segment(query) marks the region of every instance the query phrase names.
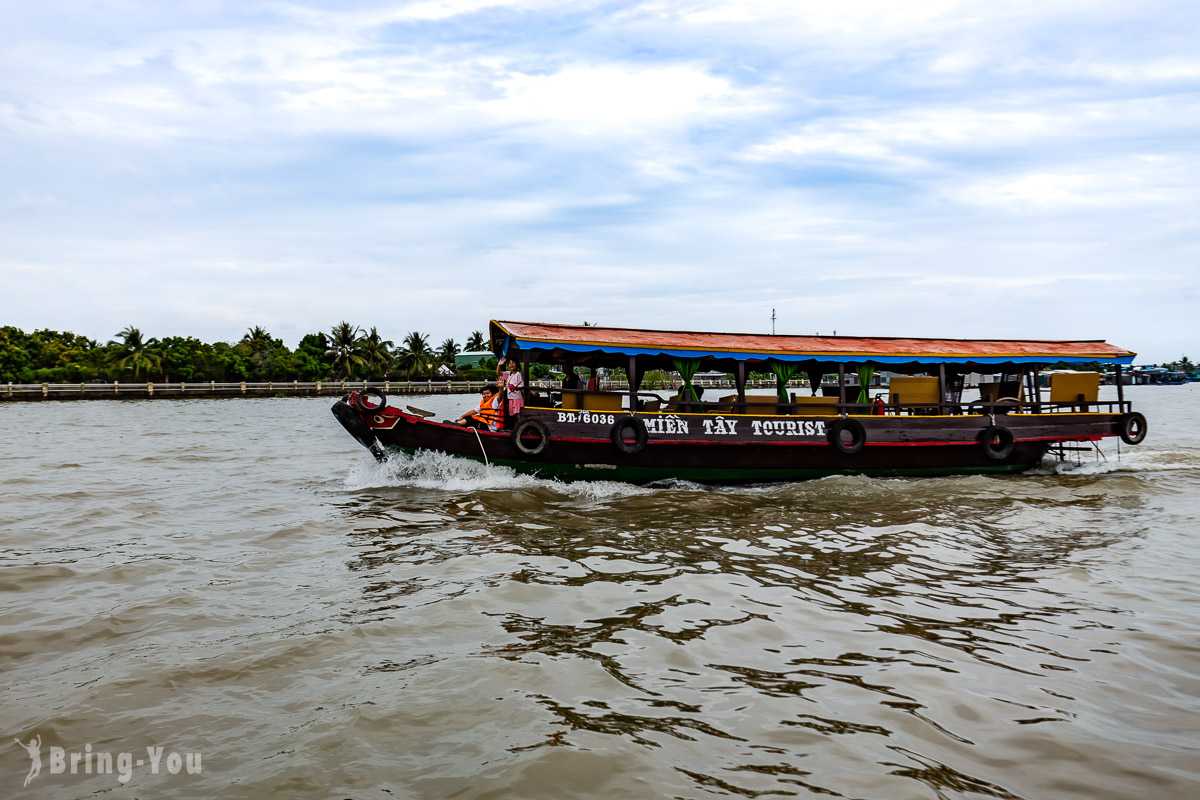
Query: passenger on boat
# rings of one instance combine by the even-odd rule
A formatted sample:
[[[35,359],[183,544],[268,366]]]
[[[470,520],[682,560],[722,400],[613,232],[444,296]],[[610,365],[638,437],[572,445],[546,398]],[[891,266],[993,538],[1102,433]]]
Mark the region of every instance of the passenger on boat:
[[[566,370],[561,388],[564,390],[573,391],[579,390],[580,386],[580,379],[574,368],[571,367]]]
[[[524,406],[524,380],[514,359],[508,359],[505,365],[505,371],[501,373],[501,385],[502,393],[507,402],[506,419],[514,419]]]
[[[496,384],[488,384],[481,392],[481,397],[478,407],[467,411],[454,422],[458,424],[476,428],[482,428],[494,431],[498,429],[500,421],[500,414],[494,404],[500,389]]]
[[[599,376],[599,369],[592,367],[589,379],[587,383],[586,390],[590,392],[596,392],[600,391]]]

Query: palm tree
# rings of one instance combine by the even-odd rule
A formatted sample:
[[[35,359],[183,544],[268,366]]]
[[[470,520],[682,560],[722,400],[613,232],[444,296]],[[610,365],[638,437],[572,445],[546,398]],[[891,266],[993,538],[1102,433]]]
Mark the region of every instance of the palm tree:
[[[446,365],[452,369],[455,367],[455,358],[461,351],[457,343],[451,338],[447,338],[440,346],[437,353],[438,359],[442,364]]]
[[[483,333],[477,330],[472,332],[466,341],[464,348],[467,351],[484,351],[488,346],[485,342]]]
[[[249,360],[253,364],[256,377],[262,380],[266,371],[265,366],[271,350],[276,346],[276,342],[267,330],[260,326],[254,326],[243,336],[241,343],[246,345],[249,350]]]
[[[372,326],[368,334],[360,339],[359,352],[371,374],[386,376],[392,357],[393,342],[389,340],[383,340],[378,332],[376,326]]]
[[[335,373],[339,373],[346,379],[352,378],[356,370],[365,365],[365,361],[360,351],[360,345],[362,338],[361,329],[344,321],[331,328],[330,347],[326,354],[331,358]]]
[[[121,356],[116,363],[118,369],[123,370],[132,369],[135,378],[140,377],[142,370],[156,370],[161,368],[162,358],[156,347],[158,340],[154,338],[144,339],[139,329],[129,325],[116,335],[120,341],[120,350]]]
[[[435,355],[430,348],[427,335],[414,331],[404,337],[401,348],[396,355],[397,365],[411,376],[415,374],[428,373],[432,368]]]
[[[242,340],[249,345],[252,352],[257,353],[263,352],[272,348],[274,342],[273,338],[267,330],[260,326],[254,326],[247,331]]]

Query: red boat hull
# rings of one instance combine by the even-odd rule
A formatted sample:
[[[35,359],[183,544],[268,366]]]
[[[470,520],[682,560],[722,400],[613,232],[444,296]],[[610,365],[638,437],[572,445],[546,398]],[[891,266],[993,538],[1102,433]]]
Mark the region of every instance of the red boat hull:
[[[627,453],[615,445],[610,430],[623,413],[527,408],[519,418],[538,420],[548,436],[543,448],[519,447],[511,431],[491,432],[430,420],[390,407],[359,413],[359,419],[385,449],[406,451],[429,450],[512,467],[526,473],[566,479],[607,479],[644,483],[671,478],[707,483],[733,483],[786,481],[840,474],[889,475],[930,475],[1021,472],[1039,465],[1052,443],[1089,442],[1119,433],[1120,414],[1082,413],[929,416],[852,416],[862,427],[866,438],[859,452],[846,453],[834,446],[825,428],[838,418],[694,414],[638,414],[650,432],[641,452]],[[980,432],[993,423],[1012,433],[1012,450],[999,460],[980,443]],[[352,404],[338,402],[346,408],[335,410],[344,425]]]

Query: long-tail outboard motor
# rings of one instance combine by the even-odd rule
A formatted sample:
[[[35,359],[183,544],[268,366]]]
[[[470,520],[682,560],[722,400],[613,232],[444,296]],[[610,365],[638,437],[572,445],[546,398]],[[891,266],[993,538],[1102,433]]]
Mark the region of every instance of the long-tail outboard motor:
[[[333,404],[331,411],[345,429],[361,444],[368,449],[378,462],[382,463],[387,461],[386,453],[380,445],[373,432],[355,406],[354,401],[358,400],[357,392],[340,399]],[[373,391],[380,396],[379,409],[386,407],[386,399],[381,392]]]

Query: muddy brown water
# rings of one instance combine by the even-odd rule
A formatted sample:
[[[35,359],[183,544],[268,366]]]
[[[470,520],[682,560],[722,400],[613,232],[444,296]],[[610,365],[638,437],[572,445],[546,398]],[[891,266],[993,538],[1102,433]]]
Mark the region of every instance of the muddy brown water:
[[[285,798],[567,797],[1140,798],[1200,796],[1200,560],[1196,538],[1200,509],[1200,385],[1129,389],[1152,424],[1146,444],[1023,476],[898,480],[849,478],[735,489],[554,483],[429,454],[378,467],[332,420],[328,398],[18,404],[0,410],[0,797]],[[92,754],[201,753],[199,774],[133,765],[126,773],[52,770],[51,748],[68,758],[90,746]],[[410,401],[448,415],[471,397],[421,397]],[[32,761],[21,746],[38,737],[42,769],[24,788]]]

